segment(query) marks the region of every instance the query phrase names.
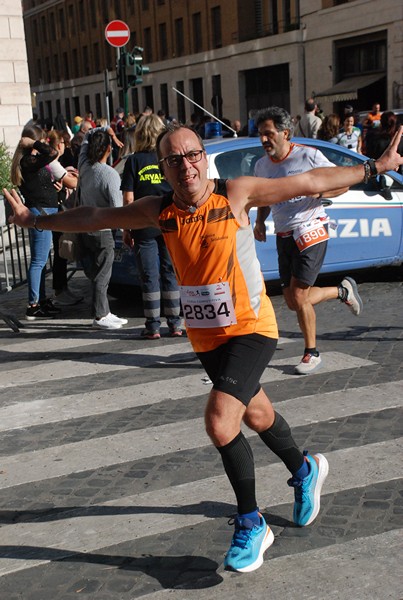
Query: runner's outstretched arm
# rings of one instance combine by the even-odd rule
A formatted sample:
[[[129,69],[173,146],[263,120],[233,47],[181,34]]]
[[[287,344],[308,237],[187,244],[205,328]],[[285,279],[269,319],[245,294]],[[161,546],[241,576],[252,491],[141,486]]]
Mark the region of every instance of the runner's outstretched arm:
[[[319,194],[339,188],[349,187],[363,181],[366,175],[364,163],[350,167],[324,167],[313,169],[302,174],[276,179],[272,179],[252,177],[242,177],[228,181],[227,187],[231,204],[235,209],[248,211],[253,206],[266,206],[281,202],[298,196]],[[395,170],[403,163],[403,158],[397,150],[403,131],[402,125],[392,139],[388,147],[380,158],[375,161],[376,171],[380,173]]]
[[[40,215],[36,217],[23,203],[15,189],[8,192],[5,188],[3,192],[13,211],[13,215],[9,218],[9,222],[24,228],[34,228],[66,232],[86,232],[109,228],[135,229],[149,227],[158,227],[158,219],[161,197],[145,197],[127,206],[115,208],[80,207],[51,215]]]

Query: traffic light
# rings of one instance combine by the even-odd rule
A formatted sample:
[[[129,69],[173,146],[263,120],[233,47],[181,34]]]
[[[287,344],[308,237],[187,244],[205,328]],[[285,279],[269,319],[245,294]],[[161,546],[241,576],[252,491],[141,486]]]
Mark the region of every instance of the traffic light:
[[[143,49],[139,47],[135,47],[132,54],[127,54],[127,60],[126,64],[127,68],[127,77],[129,86],[134,86],[143,83],[142,75],[149,73],[149,67],[145,67],[142,63],[143,59],[142,52],[143,54]]]
[[[142,58],[143,49],[139,47],[135,47],[133,53],[121,52],[117,64],[117,86],[126,90],[130,87],[133,87],[143,82],[142,75],[149,73],[150,69],[142,64],[143,56]]]

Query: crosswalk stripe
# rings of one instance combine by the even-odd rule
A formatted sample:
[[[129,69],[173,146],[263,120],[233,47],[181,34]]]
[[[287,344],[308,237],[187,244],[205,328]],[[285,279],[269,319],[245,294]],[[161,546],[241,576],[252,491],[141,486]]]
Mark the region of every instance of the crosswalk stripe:
[[[52,381],[123,370],[148,366],[155,363],[157,358],[170,358],[178,353],[178,347],[174,344],[156,347],[152,347],[130,350],[125,349],[120,352],[109,352],[101,354],[88,354],[79,361],[66,359],[62,361],[64,369],[57,369],[60,360],[48,360],[43,363],[26,368],[21,368],[0,372],[0,388],[12,387],[47,381],[51,378]],[[189,343],[185,342],[181,346],[181,353],[189,353],[189,359],[195,356]]]
[[[99,415],[131,408],[184,398],[189,398],[208,393],[211,388],[202,382],[202,369],[200,374],[174,378],[164,382],[162,386],[160,381],[147,383],[146,387],[142,384],[108,390],[106,397],[98,391],[64,396],[25,402],[19,402],[0,408],[0,431],[5,431],[33,426],[53,423],[95,415]],[[324,396],[330,395],[338,409],[340,417],[343,413],[345,401],[354,394],[361,412],[396,406],[396,400],[402,398],[403,380],[390,383],[351,389],[347,393],[343,391],[327,392]],[[267,369],[262,378],[262,383],[270,383],[271,369]],[[316,396],[307,396],[308,404],[304,409],[308,414],[314,405],[311,401]],[[296,402],[293,398],[292,402],[294,406]]]
[[[48,380],[51,371],[53,381],[77,376],[81,376],[144,366],[151,364],[157,359],[170,358],[178,354],[189,354],[189,361],[195,357],[190,342],[184,341],[180,344],[161,345],[129,350],[125,347],[119,350],[114,346],[113,353],[109,352],[99,355],[83,357],[80,361],[69,360],[68,352],[63,362],[64,368],[62,372],[54,367],[60,360],[53,359],[50,353],[45,364],[40,364],[27,368],[18,368],[0,372],[0,388],[11,387]],[[118,337],[106,337],[81,338],[51,338],[39,340],[26,341],[14,344],[4,353],[6,357],[20,353],[46,353],[66,351],[74,348],[78,350],[87,346],[106,345],[113,343]],[[119,334],[119,342],[130,342],[131,334]],[[278,344],[282,345],[295,341],[281,337]]]
[[[204,499],[209,503],[223,503],[233,505],[233,494],[225,474],[172,487],[118,499],[91,507],[63,512],[60,518],[47,521],[39,519],[6,526],[1,529],[2,545],[9,546],[59,548],[67,556],[75,552],[89,552],[106,546],[104,541],[111,545],[171,531],[181,527],[191,526],[212,519],[205,514]],[[330,467],[330,474],[325,485],[324,493],[329,494],[349,489],[362,487],[398,478],[403,438],[401,439],[367,445],[363,447],[340,450],[326,454]],[[287,474],[284,465],[277,463],[256,469],[257,497],[274,506],[292,501],[292,493],[286,484]],[[49,561],[35,559],[35,550],[30,549],[30,558],[0,558],[0,576]],[[229,506],[221,507],[223,516],[229,512]]]
[[[37,339],[36,337],[30,340],[25,340],[22,342],[17,342],[10,345],[3,351],[9,355],[20,353],[45,352],[47,353],[68,350],[74,348],[79,348],[88,346],[106,344],[113,344],[117,341],[123,341],[130,336],[127,333],[124,337],[117,329],[115,333],[111,332],[107,335],[103,334],[101,330],[91,330],[84,336],[81,331],[79,336],[75,331],[73,336],[70,332],[65,332],[57,337],[46,337]],[[45,330],[38,332],[36,329],[35,334],[38,335],[39,333],[46,334]]]
[[[201,447],[208,444],[208,439],[204,430],[204,418],[183,421],[92,439],[4,457],[2,461],[2,473],[0,477],[0,489],[33,482],[48,478],[65,476],[69,474],[147,458],[153,456]],[[367,411],[371,412],[402,405],[403,400],[397,384],[391,384],[383,392],[376,386],[366,389],[358,388],[347,393],[333,392],[316,397],[296,398],[280,403],[279,410],[292,427],[300,426],[312,422],[325,421]],[[256,435],[251,430],[244,430],[247,436]]]
[[[397,599],[396,590],[403,587],[403,578],[398,575],[401,570],[401,558],[403,547],[403,538],[400,531],[391,531],[381,534],[303,552],[270,559],[270,550],[265,554],[266,559],[262,567],[253,574],[253,585],[247,584],[247,600],[260,600],[266,596],[274,599],[289,600],[311,600],[322,598],[329,600],[340,600],[340,598],[350,598],[354,600],[374,600]],[[218,573],[224,579],[221,585],[214,594],[215,588],[199,586],[197,590],[182,589],[165,589],[142,596],[143,600],[165,600],[173,597],[177,600],[209,600],[213,597],[220,598],[241,598],[240,577],[219,568]],[[220,595],[225,587],[225,596]]]
[[[63,369],[57,368],[59,361],[48,360],[43,363],[27,368],[18,368],[10,370],[0,371],[0,388],[6,388],[39,383],[51,380],[56,381],[83,376],[96,375],[109,372],[126,370],[148,366],[155,364],[169,364],[178,362],[178,354],[185,355],[184,360],[194,361],[194,354],[189,343],[185,342],[180,348],[180,353],[175,345],[169,345],[144,349],[124,350],[120,353],[116,352],[84,357],[80,361],[68,360],[63,360]],[[323,373],[374,365],[374,362],[338,352],[326,352],[321,354],[323,366],[317,373]],[[276,359],[270,362],[271,368],[266,370],[262,382],[283,380],[288,377],[295,379],[294,366],[302,358],[298,355],[290,358]],[[285,370],[277,368],[285,366]],[[170,360],[160,360],[165,358]]]
[[[123,328],[119,330],[110,331],[106,335],[102,330],[76,331],[67,331],[56,337],[48,337],[38,338],[38,334],[49,334],[49,329],[38,330],[34,330],[35,336],[30,339],[11,344],[5,349],[1,350],[7,354],[41,352],[53,352],[89,346],[115,344],[117,341],[122,342],[136,342],[140,340],[139,333],[145,326],[139,326],[137,327]],[[300,342],[299,338],[288,338],[280,337],[278,341],[278,345]],[[148,352],[149,348],[153,350],[165,347],[161,345],[155,345],[155,341],[145,348],[143,348],[143,352]],[[181,349],[177,339],[174,341],[175,347]],[[186,338],[182,338],[181,343],[187,343]]]

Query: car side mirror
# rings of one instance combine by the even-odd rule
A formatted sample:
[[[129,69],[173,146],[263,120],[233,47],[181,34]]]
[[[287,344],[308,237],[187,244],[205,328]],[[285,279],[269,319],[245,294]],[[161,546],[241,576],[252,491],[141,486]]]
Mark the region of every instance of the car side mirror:
[[[391,192],[391,188],[393,184],[393,179],[389,176],[385,174],[381,174],[377,179],[377,186],[380,193],[384,198],[385,200],[390,201],[393,199],[392,193]]]

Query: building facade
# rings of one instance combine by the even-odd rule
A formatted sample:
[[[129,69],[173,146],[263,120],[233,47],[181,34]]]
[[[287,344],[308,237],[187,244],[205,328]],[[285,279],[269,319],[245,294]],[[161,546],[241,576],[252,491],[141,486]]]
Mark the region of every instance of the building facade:
[[[32,117],[31,98],[28,71],[28,66],[21,3],[11,0],[3,0],[0,4],[0,134],[0,141],[13,151],[19,140],[23,125]]]
[[[281,105],[293,114],[302,113],[305,97],[316,96],[325,112],[339,110],[347,101],[358,110],[366,110],[376,101],[384,108],[400,108],[403,104],[403,20],[401,0],[236,0],[23,0],[23,7],[31,87],[37,98],[37,110],[42,118],[52,118],[59,112],[69,121],[91,109],[97,116],[111,116],[116,105],[123,105],[122,91],[117,88],[116,73],[117,50],[106,42],[104,31],[108,21],[121,19],[129,25],[131,37],[126,49],[130,52],[134,46],[144,47],[144,64],[150,67],[150,73],[144,76],[142,84],[129,90],[129,110],[139,113],[147,104],[155,110],[161,109],[185,123],[191,114],[201,110],[173,88],[217,116],[246,121],[251,110],[272,104]]]

